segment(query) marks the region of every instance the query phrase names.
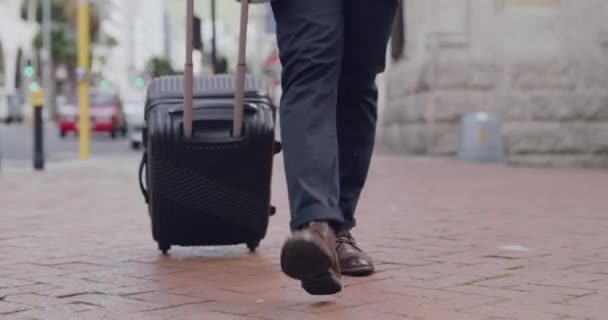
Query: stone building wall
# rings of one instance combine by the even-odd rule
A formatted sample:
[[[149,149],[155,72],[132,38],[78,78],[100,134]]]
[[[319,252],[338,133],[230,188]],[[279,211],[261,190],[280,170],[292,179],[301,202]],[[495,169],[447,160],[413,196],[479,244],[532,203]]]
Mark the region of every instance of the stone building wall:
[[[385,76],[385,105],[381,113],[381,138],[384,145],[393,151],[436,156],[455,156],[458,148],[458,127],[461,116],[468,112],[485,111],[497,114],[501,117],[509,162],[513,164],[600,167],[608,168],[608,0],[404,0],[404,40],[402,50],[395,50],[399,45],[398,40],[393,43],[394,58]]]

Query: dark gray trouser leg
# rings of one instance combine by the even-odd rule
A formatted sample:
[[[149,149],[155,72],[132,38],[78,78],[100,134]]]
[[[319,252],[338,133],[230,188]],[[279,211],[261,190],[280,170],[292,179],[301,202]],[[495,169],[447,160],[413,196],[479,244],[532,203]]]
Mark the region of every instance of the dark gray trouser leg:
[[[343,0],[280,0],[273,3],[273,10],[277,23],[277,36],[283,71],[282,81],[283,93],[280,110],[283,151],[291,214],[291,228],[296,229],[309,222],[316,220],[327,220],[336,225],[343,224],[343,217],[339,207],[339,175],[338,142],[336,124],[337,89],[341,71],[343,46]]]
[[[344,50],[338,97],[337,118],[339,149],[340,183],[340,207],[345,221],[338,229],[347,231],[353,228],[356,223],[354,215],[358,200],[366,180],[374,147],[377,115],[377,106],[378,92],[375,82],[377,75],[385,70],[386,50],[392,26],[394,16],[399,3],[399,0],[346,0],[344,6]]]

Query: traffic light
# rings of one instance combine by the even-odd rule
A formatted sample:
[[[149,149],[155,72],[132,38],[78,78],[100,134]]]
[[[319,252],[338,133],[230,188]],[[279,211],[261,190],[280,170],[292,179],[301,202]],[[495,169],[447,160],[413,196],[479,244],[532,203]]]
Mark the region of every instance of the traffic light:
[[[140,76],[135,79],[135,85],[139,88],[143,88],[145,85],[145,80],[144,78]]]
[[[24,75],[29,78],[33,77],[35,73],[35,70],[33,66],[29,65],[25,67],[23,71]]]
[[[29,89],[31,92],[35,92],[39,90],[40,90],[40,84],[39,86],[38,82],[34,81],[29,85]]]
[[[101,87],[107,89],[112,87],[112,83],[111,81],[107,79],[102,79],[100,83]]]

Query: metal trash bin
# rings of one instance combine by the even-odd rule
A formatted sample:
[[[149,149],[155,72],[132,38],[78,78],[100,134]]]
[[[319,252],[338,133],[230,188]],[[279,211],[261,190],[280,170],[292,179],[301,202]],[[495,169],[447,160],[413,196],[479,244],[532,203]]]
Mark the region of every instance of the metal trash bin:
[[[498,116],[484,112],[479,112],[464,115],[461,121],[460,127],[459,146],[458,158],[463,161],[474,162],[504,163],[506,159],[501,121]]]

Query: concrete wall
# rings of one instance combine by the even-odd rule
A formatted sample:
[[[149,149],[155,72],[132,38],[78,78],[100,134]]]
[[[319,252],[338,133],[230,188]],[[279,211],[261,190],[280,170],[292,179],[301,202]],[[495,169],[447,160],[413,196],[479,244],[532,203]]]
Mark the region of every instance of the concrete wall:
[[[608,0],[404,0],[406,38],[403,55],[392,62],[387,74],[386,104],[382,114],[381,140],[392,151],[439,156],[454,156],[458,148],[458,122],[464,113],[476,111],[487,111],[500,115],[504,122],[504,134],[510,163],[541,165],[608,167],[608,24],[604,23],[608,15]]]

